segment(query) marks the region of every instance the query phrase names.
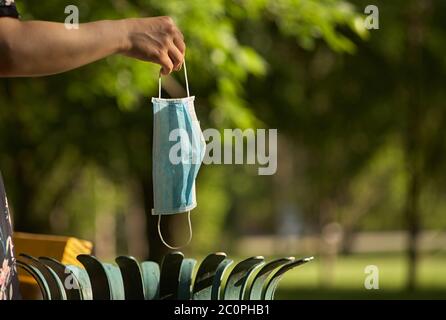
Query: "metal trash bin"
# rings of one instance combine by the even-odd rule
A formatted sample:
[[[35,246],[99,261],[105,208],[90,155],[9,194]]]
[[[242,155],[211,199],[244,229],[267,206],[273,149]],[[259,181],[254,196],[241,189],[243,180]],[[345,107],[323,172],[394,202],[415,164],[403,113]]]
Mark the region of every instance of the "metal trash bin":
[[[36,258],[21,253],[17,260],[17,265],[31,275],[37,282],[41,291],[43,299],[50,300],[198,300],[272,300],[281,278],[287,271],[311,261],[313,257],[297,259],[293,257],[282,258],[266,262],[263,256],[251,257],[236,264],[223,253],[212,253],[203,260],[195,273],[197,261],[186,257],[180,252],[173,252],[166,255],[161,264],[151,261],[138,262],[135,258],[128,256],[121,256],[115,259],[117,264],[103,263],[93,256],[84,254],[77,256],[78,261],[82,264],[83,268],[75,265],[65,265],[54,259],[44,257]]]

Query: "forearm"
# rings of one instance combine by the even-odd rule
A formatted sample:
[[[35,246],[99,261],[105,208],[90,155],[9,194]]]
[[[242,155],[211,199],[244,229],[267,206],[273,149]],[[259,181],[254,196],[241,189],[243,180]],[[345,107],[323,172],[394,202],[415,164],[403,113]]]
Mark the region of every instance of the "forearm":
[[[64,24],[60,23],[37,21],[22,22],[14,19],[4,18],[0,20],[0,76],[36,76],[54,74],[70,70],[95,61],[110,55],[120,52],[125,44],[126,35],[125,24],[123,20],[109,21],[102,21],[80,24],[78,29],[67,29]]]

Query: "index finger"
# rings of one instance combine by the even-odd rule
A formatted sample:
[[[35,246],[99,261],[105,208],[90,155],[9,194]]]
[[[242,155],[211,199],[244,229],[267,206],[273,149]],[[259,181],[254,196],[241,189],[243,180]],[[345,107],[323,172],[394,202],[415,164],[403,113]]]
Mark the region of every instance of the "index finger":
[[[183,34],[182,36],[181,32],[178,32],[173,38],[173,42],[174,44],[183,55],[183,57],[186,49],[186,45],[185,44]]]

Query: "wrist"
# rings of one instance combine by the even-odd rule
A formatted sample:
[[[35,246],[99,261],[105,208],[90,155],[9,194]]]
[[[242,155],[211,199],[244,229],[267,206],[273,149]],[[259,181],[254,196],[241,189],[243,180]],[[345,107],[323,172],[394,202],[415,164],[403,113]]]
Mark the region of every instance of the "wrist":
[[[119,30],[119,32],[117,32],[118,36],[118,46],[117,53],[124,53],[128,52],[131,48],[130,33],[130,19],[123,19],[121,20],[116,20],[117,25],[118,23],[117,28],[113,28]]]

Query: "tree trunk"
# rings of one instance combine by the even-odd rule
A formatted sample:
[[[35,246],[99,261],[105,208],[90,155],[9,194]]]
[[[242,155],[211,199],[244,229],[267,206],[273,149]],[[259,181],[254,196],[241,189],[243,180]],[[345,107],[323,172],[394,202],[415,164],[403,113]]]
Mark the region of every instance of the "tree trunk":
[[[31,214],[34,201],[35,201],[33,184],[29,182],[29,178],[26,174],[26,169],[23,162],[23,157],[20,157],[21,149],[15,147],[13,156],[14,160],[10,168],[10,170],[3,172],[6,193],[9,201],[12,213],[13,227],[16,230],[31,232],[38,232],[42,226],[39,226],[37,219]],[[14,135],[15,143],[20,146],[24,144],[23,127],[21,122],[17,115],[17,112],[8,112],[9,118],[10,116],[8,125],[10,130],[14,130]],[[1,107],[12,109],[12,108],[19,109],[21,106],[15,102],[13,82],[9,79],[4,79],[4,87],[7,99],[6,104]],[[14,184],[9,184],[8,181],[14,181]]]
[[[416,288],[417,266],[418,258],[417,241],[420,229],[419,205],[420,187],[421,189],[419,173],[416,170],[411,173],[410,181],[408,183],[406,213],[408,237],[407,249],[408,261],[407,289],[412,291]]]
[[[407,61],[407,76],[406,89],[407,95],[406,108],[407,120],[405,138],[405,156],[407,165],[408,173],[407,193],[405,211],[406,225],[408,234],[407,245],[408,270],[407,281],[407,289],[413,291],[416,287],[417,268],[418,258],[417,241],[420,229],[421,220],[420,215],[419,200],[422,189],[423,171],[423,156],[421,130],[423,119],[423,88],[424,84],[423,69],[423,57],[424,27],[423,22],[429,6],[427,1],[411,1],[409,6],[408,19]]]
[[[128,212],[125,217],[125,224],[128,254],[139,259],[144,259],[148,257],[149,247],[148,249],[147,232],[146,228],[147,226],[147,218],[142,199],[142,191],[139,187],[135,187],[134,183],[132,183],[132,195],[130,199],[130,203],[128,208]]]

